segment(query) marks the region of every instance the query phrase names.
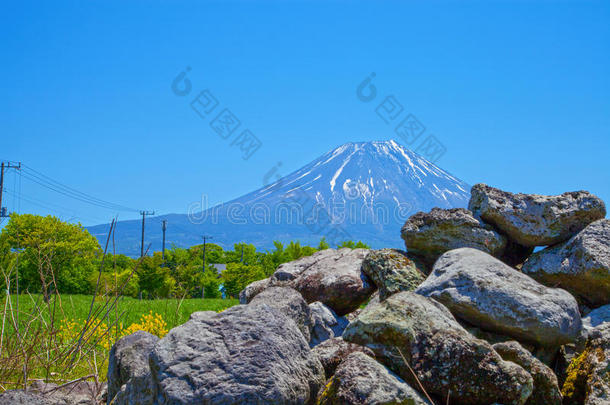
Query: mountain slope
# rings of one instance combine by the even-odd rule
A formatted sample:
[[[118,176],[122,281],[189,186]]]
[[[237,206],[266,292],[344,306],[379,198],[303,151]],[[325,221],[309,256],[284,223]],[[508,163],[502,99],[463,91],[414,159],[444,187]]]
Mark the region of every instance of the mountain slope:
[[[332,244],[348,239],[362,240],[376,247],[401,247],[400,228],[409,216],[419,211],[427,211],[434,207],[450,208],[467,206],[470,186],[394,141],[347,143],[323,155],[302,168],[283,177],[271,172],[266,186],[226,203],[201,212],[161,216],[148,219],[146,240],[153,243],[152,250],[159,250],[161,240],[160,221],[168,219],[168,243],[172,242],[179,246],[188,246],[201,243],[200,234],[214,235],[213,242],[226,245],[242,241],[253,243],[260,248],[271,248],[273,240],[299,240],[303,243],[314,244],[323,236]],[[116,238],[119,251],[133,255],[138,254],[140,239],[140,221],[122,221],[117,225]],[[88,229],[99,238],[103,240],[109,225],[99,225]]]

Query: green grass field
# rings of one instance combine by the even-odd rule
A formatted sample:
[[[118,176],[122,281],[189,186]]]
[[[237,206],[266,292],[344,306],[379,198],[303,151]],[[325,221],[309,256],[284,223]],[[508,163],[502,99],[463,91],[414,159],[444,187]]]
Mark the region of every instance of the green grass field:
[[[92,334],[83,347],[70,355],[65,351],[77,343],[89,314],[92,296],[64,294],[60,297],[56,296],[47,304],[40,295],[16,295],[0,297],[1,318],[0,361],[0,390],[22,386],[24,379],[23,369],[27,369],[27,382],[40,378],[56,382],[63,382],[76,378],[95,375],[95,380],[105,381],[110,347],[117,337],[140,329],[142,315],[159,315],[166,324],[165,332],[187,321],[193,312],[210,310],[218,312],[237,304],[237,299],[175,299],[141,300],[128,297],[118,298],[118,305],[110,312],[103,310],[109,298],[98,298],[94,303],[92,312],[94,316],[85,330],[93,330]],[[14,323],[19,313],[19,335],[15,332]],[[119,329],[107,330],[113,325],[119,325]],[[66,329],[66,322],[72,326]],[[104,334],[96,336],[95,331]]]
[[[182,300],[174,299],[140,300],[129,297],[121,297],[118,301],[117,310],[113,310],[110,315],[111,321],[118,312],[123,326],[138,322],[141,316],[150,312],[160,314],[167,323],[170,329],[187,321],[192,312],[212,310],[218,312],[230,307],[239,303],[237,299],[186,299]],[[64,294],[58,299],[51,302],[51,310],[55,310],[56,321],[67,320],[86,321],[93,296],[87,295],[72,295]],[[48,316],[48,309],[41,295],[19,295],[19,312],[27,316],[35,312],[37,307],[42,308],[44,313]],[[11,295],[13,311],[17,308],[17,296]],[[94,305],[94,311],[105,303],[97,301]],[[6,300],[5,296],[1,305],[4,307]]]

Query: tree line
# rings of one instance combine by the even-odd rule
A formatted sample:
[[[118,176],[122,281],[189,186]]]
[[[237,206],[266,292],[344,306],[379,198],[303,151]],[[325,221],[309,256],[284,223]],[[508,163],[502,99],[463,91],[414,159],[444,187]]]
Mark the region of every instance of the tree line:
[[[173,246],[166,250],[164,258],[161,252],[135,259],[122,254],[105,254],[97,239],[79,224],[67,223],[53,216],[41,216],[29,214],[12,214],[9,221],[0,233],[0,264],[2,291],[40,293],[46,298],[54,292],[70,294],[93,294],[122,295],[152,299],[174,297],[194,298],[203,296],[207,298],[236,297],[243,288],[250,283],[270,276],[280,264],[313,254],[317,251],[331,248],[323,237],[317,246],[305,246],[296,241],[284,244],[276,240],[272,250],[258,251],[253,244],[243,242],[234,244],[233,249],[223,249],[219,244],[206,243],[206,267],[203,266],[203,244],[184,248]],[[369,248],[363,242],[345,241],[336,247]],[[215,267],[215,263],[226,264],[226,269],[219,273]]]

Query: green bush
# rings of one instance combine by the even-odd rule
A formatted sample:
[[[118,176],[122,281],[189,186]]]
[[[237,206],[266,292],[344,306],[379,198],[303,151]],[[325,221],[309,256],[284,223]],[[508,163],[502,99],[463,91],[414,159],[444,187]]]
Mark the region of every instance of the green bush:
[[[91,235],[79,224],[72,224],[64,222],[53,216],[40,216],[28,214],[12,214],[8,223],[0,235],[2,245],[7,246],[14,251],[18,251],[20,256],[18,268],[20,287],[22,291],[27,290],[34,293],[42,291],[46,295],[55,289],[63,293],[90,293],[89,276],[95,269],[95,260],[101,256],[101,250],[96,238]]]
[[[241,263],[228,263],[226,269],[222,274],[224,289],[228,297],[238,297],[240,291],[252,282],[265,278],[266,276],[262,266],[258,265],[248,265]]]

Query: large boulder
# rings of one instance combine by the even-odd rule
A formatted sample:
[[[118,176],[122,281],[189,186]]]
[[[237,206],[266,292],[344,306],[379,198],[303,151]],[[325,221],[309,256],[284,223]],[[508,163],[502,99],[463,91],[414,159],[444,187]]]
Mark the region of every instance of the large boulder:
[[[408,252],[424,258],[428,264],[433,264],[436,259],[445,252],[456,248],[467,247],[475,248],[496,256],[503,255],[507,241],[505,237],[497,232],[490,226],[475,218],[470,211],[462,208],[447,209],[433,208],[429,213],[420,212],[410,217],[401,229],[401,234]]]
[[[239,300],[240,304],[247,304],[258,294],[268,287],[269,283],[269,278],[259,280],[251,283],[242,290],[239,294]]]
[[[150,356],[150,364],[157,394],[157,402],[176,404],[207,403],[238,404],[248,403],[265,404],[310,404],[324,383],[324,370],[317,356],[310,350],[308,342],[294,321],[283,312],[269,305],[251,305],[231,307],[213,317],[206,314],[173,329],[156,344]]]
[[[549,285],[558,286],[569,291],[590,307],[595,307],[610,304],[610,220],[602,219],[592,223],[566,242],[542,250],[532,255],[523,265],[522,271],[543,283]]]
[[[349,323],[346,317],[338,316],[332,309],[320,302],[315,302],[309,305],[313,322],[313,327],[311,331],[310,346],[314,347],[322,342],[335,337],[339,337],[342,335],[345,328]]]
[[[498,343],[493,345],[494,350],[505,360],[513,362],[524,368],[533,377],[533,391],[526,404],[531,405],[545,404],[546,405],[562,405],[562,398],[557,379],[553,371],[515,341]]]
[[[149,356],[154,346],[160,339],[156,336],[144,331],[139,331],[118,340],[112,347],[110,351],[107,376],[108,382],[108,404],[149,404],[153,402],[154,396],[154,390],[149,363]]]
[[[446,306],[457,317],[471,324],[488,330],[548,347],[556,347],[575,340],[581,330],[581,318],[576,300],[567,292],[561,289],[549,288],[537,282],[528,276],[513,269],[499,260],[479,250],[468,248],[462,248],[447,252],[438,259],[432,272],[416,291],[419,294],[433,298]]]
[[[300,292],[308,303],[319,301],[333,309],[338,315],[342,316],[355,310],[375,291],[375,286],[367,276],[361,270],[363,260],[368,253],[368,249],[354,249],[344,248],[338,250],[328,249],[314,253],[313,255],[280,265],[270,279],[270,286],[289,286]]]
[[[313,326],[313,322],[311,310],[299,292],[291,288],[285,287],[269,287],[254,297],[249,305],[254,307],[263,305],[278,309],[282,313],[292,319],[297,325],[303,334],[306,340],[310,342],[311,336],[311,330]]]
[[[395,293],[402,291],[414,291],[424,280],[424,265],[414,258],[402,251],[395,249],[372,250],[365,258],[362,265],[362,270],[375,284],[378,288],[379,294],[382,300]]]
[[[467,404],[490,404],[496,402],[506,404],[524,404],[531,393],[533,385],[532,378],[523,368],[511,362],[504,361],[492,348],[490,344],[471,335],[461,326],[443,305],[432,299],[409,292],[399,292],[380,302],[370,303],[346,329],[343,336],[344,340],[365,346],[373,350],[377,359],[382,362],[412,386],[418,384],[411,373],[411,368],[426,391],[444,400],[449,396],[452,403]]]
[[[354,352],[361,352],[374,357],[372,350],[363,346],[347,342],[340,337],[336,337],[327,340],[314,347],[313,351],[319,358],[324,368],[327,379],[334,374],[337,367],[348,355]]]
[[[494,226],[520,245],[528,247],[552,245],[566,240],[586,227],[589,223],[605,217],[606,211],[605,205],[602,200],[586,191],[569,192],[556,196],[547,196],[531,194],[515,194],[482,184],[477,184],[471,188],[471,198],[468,207],[475,216]]]
[[[317,403],[321,405],[371,405],[392,404],[433,405],[395,374],[362,352],[354,352],[349,355],[339,366],[333,376],[319,395]]]
[[[585,349],[579,356],[575,357],[568,368],[566,380],[562,389],[562,393],[564,396],[564,403],[571,404],[600,405],[606,405],[610,404],[610,323],[604,323],[591,331],[587,340]]]

